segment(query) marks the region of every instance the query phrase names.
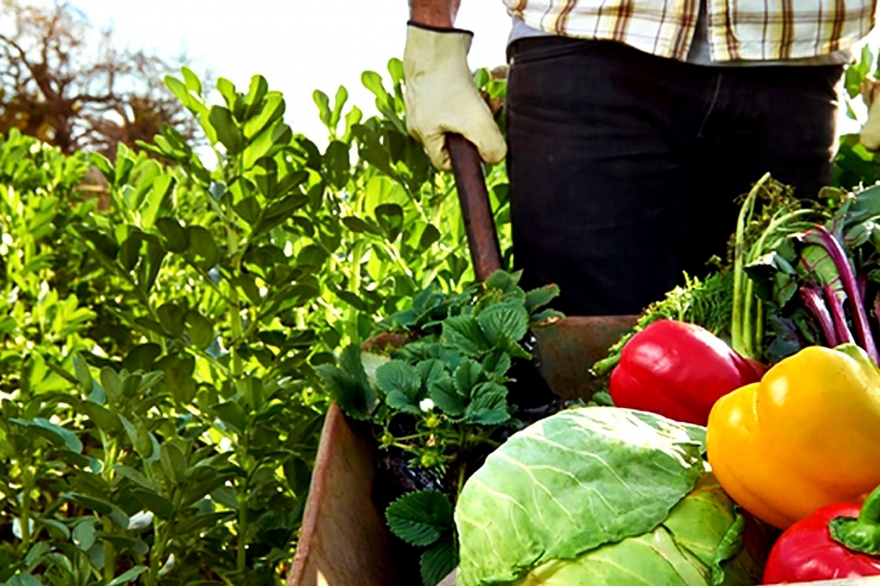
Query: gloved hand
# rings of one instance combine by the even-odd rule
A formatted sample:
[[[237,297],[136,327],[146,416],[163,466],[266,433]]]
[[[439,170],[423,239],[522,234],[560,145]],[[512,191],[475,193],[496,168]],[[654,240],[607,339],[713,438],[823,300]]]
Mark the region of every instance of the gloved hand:
[[[404,55],[404,66],[406,85],[405,99],[408,132],[425,147],[434,166],[443,170],[451,170],[450,157],[445,145],[445,136],[448,132],[461,134],[476,146],[483,160],[488,163],[499,163],[506,155],[505,141],[488,107],[476,87],[467,62],[467,56],[473,36],[469,31],[435,29],[409,24]]]

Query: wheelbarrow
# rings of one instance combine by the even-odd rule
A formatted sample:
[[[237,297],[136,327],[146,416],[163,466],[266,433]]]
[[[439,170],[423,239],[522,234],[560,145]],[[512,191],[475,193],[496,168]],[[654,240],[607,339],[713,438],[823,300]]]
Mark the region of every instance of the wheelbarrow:
[[[287,581],[287,586],[416,586],[422,583],[412,553],[390,534],[382,513],[374,504],[374,458],[377,447],[364,423],[349,421],[334,403],[326,415],[297,549]],[[589,399],[599,387],[599,381],[588,373],[593,364],[604,357],[608,348],[634,325],[638,316],[572,316],[533,330],[537,341],[536,354],[539,372],[552,391],[564,399]],[[499,247],[480,159],[476,148],[460,136],[450,135],[448,143],[476,279],[482,280],[502,266]],[[808,586],[880,586],[880,576],[811,582]],[[454,586],[454,572],[439,585]]]
[[[416,566],[413,574],[412,555],[391,536],[382,513],[373,503],[375,445],[368,429],[348,420],[334,403],[328,411],[322,432],[297,550],[286,586],[416,586],[421,583]],[[621,335],[635,324],[637,316],[572,316],[534,330],[538,370],[551,390],[563,399],[590,398],[598,388],[598,381],[589,375],[589,369]],[[476,148],[461,136],[449,135],[448,143],[476,279],[481,280],[502,267],[500,250],[481,162]]]

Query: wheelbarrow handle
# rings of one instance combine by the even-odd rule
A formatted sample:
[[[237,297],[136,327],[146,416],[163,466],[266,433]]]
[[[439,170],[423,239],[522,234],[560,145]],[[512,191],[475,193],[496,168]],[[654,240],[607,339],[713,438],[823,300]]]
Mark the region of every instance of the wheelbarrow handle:
[[[500,248],[479,152],[473,144],[460,134],[448,134],[446,139],[463,218],[470,252],[477,280],[481,282],[495,271],[502,268]]]

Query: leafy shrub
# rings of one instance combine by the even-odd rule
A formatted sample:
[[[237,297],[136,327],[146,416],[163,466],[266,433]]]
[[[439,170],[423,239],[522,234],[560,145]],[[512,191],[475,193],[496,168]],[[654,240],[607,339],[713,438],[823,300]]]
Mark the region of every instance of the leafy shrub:
[[[263,584],[278,583],[292,557],[326,401],[315,367],[334,362],[338,348],[362,341],[381,317],[397,312],[432,281],[451,288],[472,279],[463,228],[451,177],[433,171],[420,147],[404,133],[400,61],[388,64],[394,89],[389,92],[376,72],[363,74],[383,115],[365,120],[357,107],[345,111],[346,93],[341,87],[333,104],[320,91],[314,95],[331,141],[324,151],[283,123],[284,99],[259,75],[241,92],[225,79],[217,82],[224,104],[208,104],[197,77],[188,70],[166,83],[198,121],[212,145],[198,152],[167,126],[154,145],[141,145],[160,161],[121,146],[114,161],[78,153],[70,157],[14,132],[0,142],[0,411],[0,534],[0,583],[43,584]],[[105,211],[79,186],[91,163],[106,177],[110,207]],[[502,166],[488,171],[495,206],[505,214],[506,186]]]

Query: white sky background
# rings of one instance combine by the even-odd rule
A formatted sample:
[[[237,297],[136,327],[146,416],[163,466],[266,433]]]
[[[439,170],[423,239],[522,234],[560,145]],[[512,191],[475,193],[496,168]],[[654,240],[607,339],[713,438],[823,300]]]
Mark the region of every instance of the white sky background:
[[[112,26],[117,46],[151,50],[162,56],[172,57],[185,51],[192,61],[195,72],[209,68],[215,76],[230,79],[241,91],[246,89],[252,75],[259,73],[266,77],[271,89],[283,91],[287,105],[286,122],[297,132],[302,132],[321,146],[326,143],[326,133],[318,118],[311,92],[319,88],[333,99],[339,85],[345,85],[350,94],[349,103],[358,105],[367,116],[375,113],[372,95],[361,85],[360,76],[364,70],[378,71],[388,81],[386,63],[392,57],[402,58],[409,9],[407,0],[155,0],[143,3],[130,0],[71,0],[71,4],[84,12],[94,24],[103,27]],[[501,0],[463,0],[456,26],[474,31],[475,37],[469,59],[471,67],[494,67],[505,62],[504,53],[510,22]]]
[[[296,132],[303,132],[320,146],[326,145],[326,133],[319,121],[312,97],[313,90],[320,89],[333,98],[339,85],[345,85],[350,94],[349,105],[356,104],[369,116],[375,113],[372,95],[360,84],[360,74],[366,70],[378,71],[387,80],[386,64],[390,57],[402,57],[408,14],[408,0],[153,0],[143,3],[126,0],[70,0],[71,4],[83,11],[94,25],[113,28],[116,45],[136,50],[142,48],[168,58],[184,53],[188,55],[196,73],[209,68],[215,77],[227,77],[241,90],[246,89],[252,75],[259,73],[266,77],[271,89],[283,91],[287,104],[286,120]],[[501,0],[463,0],[456,26],[474,31],[475,36],[469,59],[471,67],[494,67],[505,62],[504,53],[510,22]],[[852,132],[859,126],[841,115],[841,130]],[[869,42],[876,52],[879,39],[876,29]]]

